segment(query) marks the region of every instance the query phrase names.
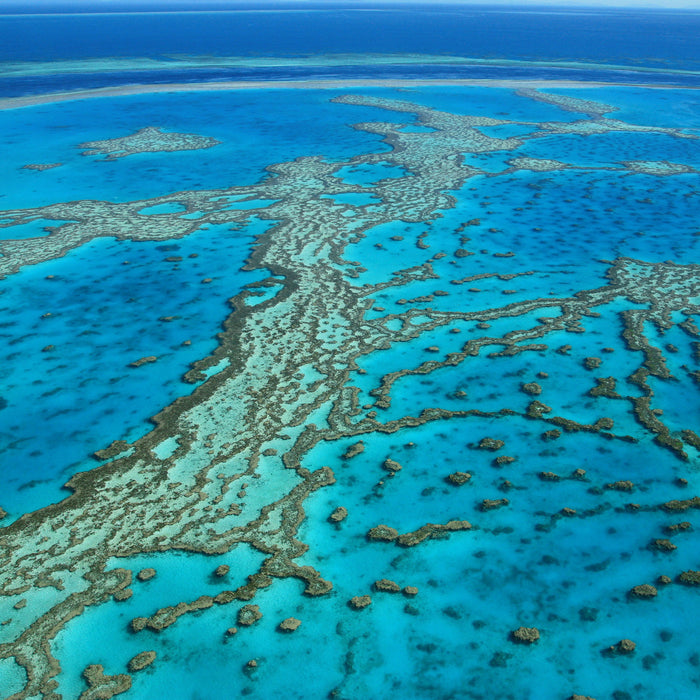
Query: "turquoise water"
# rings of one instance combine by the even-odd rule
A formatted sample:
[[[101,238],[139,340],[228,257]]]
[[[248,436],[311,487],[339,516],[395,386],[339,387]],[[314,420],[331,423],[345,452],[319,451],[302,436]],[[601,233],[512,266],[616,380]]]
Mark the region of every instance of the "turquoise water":
[[[554,158],[556,153],[561,157],[562,150],[567,153],[576,154],[576,160],[566,159],[577,166],[609,168],[619,167],[623,161],[646,160],[656,160],[659,153],[665,153],[665,160],[696,167],[700,164],[700,142],[675,138],[666,134],[644,133],[616,133],[608,135],[600,135],[595,138],[577,135],[550,137],[544,137],[533,142],[523,149],[523,155],[538,158]]]
[[[647,90],[636,87],[616,87],[612,88],[605,87],[588,88],[580,97],[616,106],[617,110],[609,114],[608,117],[648,126],[672,126],[676,128],[689,129],[700,127],[700,118],[698,114],[698,96],[693,91],[666,89],[650,96]],[[576,91],[555,88],[547,92],[576,96]]]
[[[13,227],[3,236],[4,231],[0,228],[0,238],[7,238],[18,239],[42,237],[49,235],[51,228],[56,228],[67,222],[62,220],[42,219],[35,219],[35,220]]]
[[[70,625],[55,639],[54,652],[67,659],[59,679],[67,696],[78,696],[82,689],[81,671],[90,663],[103,663],[106,673],[115,672],[142,650],[143,641],[129,631],[129,622],[135,617],[152,614],[156,609],[195,599],[202,595],[216,595],[223,587],[234,588],[245,583],[245,571],[259,567],[264,556],[248,547],[238,547],[224,556],[214,557],[174,552],[164,554],[109,560],[107,570],[125,566],[136,573],[144,568],[154,568],[157,572],[154,578],[146,581],[134,580],[131,587],[134,593],[130,599],[121,602],[113,601],[93,609]],[[185,632],[185,639],[156,640],[164,635],[150,635],[159,657],[177,659],[183,651],[177,649],[188,636],[180,623],[175,630],[177,636]],[[226,629],[235,624],[235,617],[230,610],[223,606],[222,611],[229,620],[220,620],[218,635],[210,634],[218,643],[224,642]],[[214,571],[221,565],[230,565],[231,571],[224,577],[215,576]],[[178,685],[172,681],[168,684],[174,691]],[[212,633],[211,621],[207,619],[206,624]]]
[[[406,612],[406,599],[388,594],[373,594],[374,602],[358,626],[350,620],[350,637],[360,648],[366,648],[368,627],[375,635],[392,634],[391,639],[372,643],[373,654],[359,655],[345,697],[353,697],[389,683],[412,697],[432,697],[461,692],[464,697],[514,697],[513,684],[525,697],[557,698],[578,687],[603,698],[615,690],[632,692],[637,682],[653,696],[672,697],[658,671],[680,680],[673,669],[675,662],[658,635],[667,629],[686,646],[685,659],[692,655],[692,631],[677,628],[662,609],[618,598],[611,592],[612,581],[652,580],[669,562],[644,549],[650,535],[669,520],[660,514],[641,531],[634,526],[634,515],[614,510],[626,501],[617,493],[592,494],[589,487],[611,476],[601,462],[627,464],[635,450],[612,446],[601,454],[595,441],[576,436],[577,449],[589,457],[568,460],[561,445],[551,455],[527,422],[499,426],[499,421],[456,421],[448,425],[427,426],[412,432],[413,448],[403,445],[406,436],[372,440],[363,454],[341,467],[341,487],[312,498],[307,513],[309,519],[302,531],[314,544],[309,561],[340,584],[345,598],[371,589],[372,581],[383,577],[420,588],[417,598],[409,602],[418,612]],[[427,522],[445,522],[452,518],[467,518],[480,529],[407,550],[380,544],[364,545],[366,530],[382,522],[407,532]],[[507,629],[515,618],[546,631],[556,649],[566,649],[567,665],[559,670],[541,649],[526,649],[508,644]],[[601,647],[615,643],[624,630],[657,658],[652,668],[640,657],[598,671]],[[472,441],[486,435],[505,439],[508,454],[517,454],[519,460],[509,467],[493,468],[493,455],[474,450]],[[481,514],[475,505],[482,499],[502,497],[499,485],[505,477],[513,481],[509,508]],[[589,482],[568,481],[539,485],[534,473],[551,468],[564,475],[580,467],[587,469]],[[381,461],[389,454],[403,464],[403,470],[379,488]],[[550,519],[564,504],[595,517],[580,521]],[[339,503],[351,513],[339,529],[327,526],[324,518]],[[445,484],[445,475],[457,469],[472,472],[472,480],[462,488]],[[659,453],[653,475],[644,469],[629,478],[654,478],[665,461]],[[690,591],[678,591],[684,603],[694,609],[695,599]],[[686,549],[683,561],[673,559],[673,565],[694,564],[693,554]],[[419,679],[409,676],[408,669],[426,669]],[[473,679],[468,691],[458,685],[463,677]],[[505,671],[494,660],[504,653]],[[452,653],[448,662],[440,652],[449,648]],[[598,624],[581,622],[592,614]],[[630,532],[631,537],[611,536],[616,532]],[[335,463],[343,450],[340,445],[335,450]],[[327,452],[320,459],[333,460]],[[634,496],[646,503],[644,494]]]
[[[148,215],[169,214],[187,211],[186,207],[180,203],[174,202],[162,203],[164,204],[155,205],[141,209],[137,213],[141,215]]]
[[[118,438],[133,442],[151,429],[147,419],[178,396],[192,392],[193,385],[181,381],[191,363],[209,353],[217,346],[215,337],[229,309],[226,301],[246,285],[269,276],[262,271],[240,272],[254,238],[271,225],[255,219],[241,231],[232,231],[227,225],[211,226],[180,240],[165,244],[100,239],[71,252],[66,257],[29,267],[1,283],[0,311],[5,319],[1,331],[5,347],[1,373],[3,381],[0,433],[6,509],[13,518],[66,496],[61,487],[73,473],[96,465],[90,454]],[[159,361],[147,367],[131,368],[128,363],[153,354]],[[179,263],[167,262],[167,256],[182,257]]]
[[[12,111],[0,111],[0,122],[5,148],[0,165],[0,178],[4,184],[0,205],[5,209],[37,206],[65,200],[66,191],[71,193],[70,199],[138,200],[188,189],[203,189],[252,184],[264,176],[266,165],[309,154],[320,155],[335,161],[360,153],[382,150],[379,137],[347,129],[347,123],[388,118],[382,110],[329,104],[330,97],[344,92],[268,90],[241,92],[234,97],[219,92],[203,93],[183,93],[96,99],[39,106],[23,110],[20,121]],[[193,133],[217,139],[221,144],[205,150],[168,153],[143,153],[105,162],[102,156],[81,156],[80,143],[123,136],[143,128],[144,124],[182,133]],[[26,164],[61,162],[62,166],[39,172],[21,169]]]
[[[621,292],[603,300],[571,327],[517,340],[515,354],[501,354],[511,333],[536,329],[586,292],[607,287],[612,259],[698,265],[697,173],[659,177],[612,170],[624,160],[667,160],[700,167],[697,142],[660,134],[614,133],[582,137],[553,135],[524,141],[518,149],[466,160],[482,172],[449,191],[455,203],[414,222],[396,217],[371,226],[336,259],[315,250],[319,276],[347,271],[346,259],[360,263],[352,288],[398,281],[400,274],[429,262],[430,276],[367,293],[374,303],[356,337],[381,327],[393,335],[382,350],[367,351],[304,424],[281,427],[292,439],[268,436],[281,455],[311,422],[324,430],[331,405],[342,389],[356,391],[357,412],[346,418],[359,431],[371,417],[386,424],[441,408],[454,414],[416,424],[320,441],[298,457],[303,469],[333,468],[336,483],[309,493],[295,538],[309,546],[294,562],[314,567],[334,588],[319,598],[304,597],[302,580],[276,578],[249,602],[260,605],[262,620],[227,637],[243,600],[184,615],[162,632],[129,630],[130,619],[243,585],[269,555],[244,543],[218,556],[171,550],[108,560],[106,570],[156,568],[152,581],[132,581],[133,597],[90,606],[59,629],[50,648],[61,663],[58,692],[71,699],[87,688],[81,671],[99,662],[108,674],[126,673],[128,661],[143,650],[157,652],[154,664],[134,674],[129,698],[321,697],[362,698],[564,698],[576,693],[602,698],[694,696],[700,686],[694,621],[700,613],[697,591],[677,583],[661,586],[654,601],[628,598],[631,587],[697,568],[698,528],[672,535],[675,551],[650,548],[672,523],[696,520],[694,510],[667,514],[658,505],[698,494],[698,451],[686,445],[687,462],[657,443],[631,410],[644,391],[629,379],[645,359],[623,341],[623,311],[648,309],[650,300],[633,303]],[[243,268],[260,237],[280,235],[274,200],[214,196],[222,210],[251,214],[244,224],[205,225],[183,238],[140,242],[103,237],[0,280],[2,497],[9,522],[67,496],[62,486],[73,473],[98,466],[91,453],[118,439],[135,442],[153,428],[148,418],[198,386],[181,381],[192,363],[213,353],[236,293],[266,279],[244,303],[269,327],[271,342],[295,343],[273,338],[285,319],[286,279],[272,270]],[[334,180],[370,191],[321,194],[346,210],[349,230],[376,221],[377,183],[400,185],[416,176],[394,162],[381,136],[347,126],[367,120],[409,125],[403,131],[428,140],[440,134],[415,125],[414,114],[328,102],[345,91],[249,91],[200,95],[179,94],[97,99],[42,106],[0,113],[6,187],[0,206],[10,209],[89,198],[135,202],[174,192],[249,185],[272,177],[266,166],[310,155],[338,165]],[[678,324],[699,314],[696,297],[672,311],[666,332],[647,320],[642,329],[651,346],[661,348],[673,378],[649,377],[653,403],[674,437],[698,426],[697,338]],[[501,88],[431,88],[361,90],[357,93],[411,101],[440,110],[517,121],[482,131],[498,138],[536,133],[536,122],[583,118]],[[686,92],[600,88],[582,94],[620,107],[614,118],[699,132],[698,104]],[[121,136],[148,125],[217,138],[223,143],[205,151],[139,154],[110,162],[79,155],[79,142]],[[4,600],[5,640],[74,591],[40,587]],[[254,515],[301,480],[272,454],[262,458],[245,507]],[[468,520],[474,528],[409,547],[366,540],[369,529],[384,523],[404,533],[453,520]],[[549,172],[505,171],[514,156],[558,159],[577,167]],[[250,369],[275,380],[325,381],[323,372],[300,361],[294,371]],[[526,415],[535,398],[580,427],[547,436],[558,425]],[[20,690],[25,678],[16,663],[1,660],[0,685],[7,695]],[[411,338],[400,319],[381,320],[413,309],[414,330],[443,314],[433,330]],[[383,577],[419,589],[415,597],[375,591],[372,584]],[[538,628],[542,639],[533,646],[513,644],[508,633],[521,626]],[[138,213],[156,220],[185,210],[169,203],[143,206]],[[389,407],[374,406],[382,379],[397,371]],[[595,397],[588,392],[604,377],[614,377],[619,398]],[[603,651],[625,637],[637,642],[634,655],[604,655]],[[175,454],[177,442],[171,435],[153,451],[161,461]],[[237,473],[241,465],[212,458],[212,475]],[[613,420],[612,439],[586,429],[603,417]],[[427,372],[420,367],[466,351],[460,362]],[[62,161],[62,166],[42,172],[19,170],[25,163]],[[302,621],[297,632],[282,635],[276,627],[291,615]],[[364,593],[373,596],[370,607],[353,611],[347,601]],[[472,474],[468,483],[456,487],[447,477],[458,470]],[[605,488],[619,479],[634,482],[632,493]],[[404,467],[392,477],[381,466],[389,456]],[[341,524],[327,521],[338,505],[349,511]],[[505,442],[494,452],[479,446],[487,436]],[[350,460],[342,457],[360,439],[366,449]],[[483,500],[502,498],[509,504],[484,511]],[[199,467],[177,458],[180,476]],[[513,315],[491,313],[508,304],[519,305]],[[158,361],[134,368],[129,363],[150,355]],[[205,532],[211,537],[226,529],[223,519]],[[224,579],[212,574],[221,563],[232,567]],[[527,394],[522,385],[538,382],[542,394]],[[226,356],[206,376],[229,366]],[[674,119],[673,104],[688,118]],[[13,607],[25,595],[27,608]]]

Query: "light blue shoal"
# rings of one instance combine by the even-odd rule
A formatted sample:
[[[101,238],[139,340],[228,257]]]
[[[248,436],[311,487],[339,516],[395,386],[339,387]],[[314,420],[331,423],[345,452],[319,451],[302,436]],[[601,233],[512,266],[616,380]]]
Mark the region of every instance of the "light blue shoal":
[[[43,237],[50,235],[52,228],[57,228],[68,221],[63,220],[47,219],[39,218],[26,223],[12,226],[5,228],[0,228],[0,240],[23,239]]]
[[[186,210],[185,206],[177,202],[166,202],[161,204],[155,205],[139,210],[137,213],[141,215],[148,215],[171,214],[181,212]]]

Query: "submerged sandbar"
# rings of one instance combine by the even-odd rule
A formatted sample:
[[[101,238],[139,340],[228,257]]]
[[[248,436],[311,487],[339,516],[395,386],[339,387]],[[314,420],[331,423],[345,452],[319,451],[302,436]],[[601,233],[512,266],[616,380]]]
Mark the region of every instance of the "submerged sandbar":
[[[361,88],[366,87],[391,88],[404,88],[428,86],[465,87],[489,87],[519,89],[558,88],[644,87],[650,89],[699,89],[695,87],[661,84],[649,85],[630,82],[607,82],[556,80],[450,79],[360,79],[326,80],[313,80],[228,81],[222,82],[146,84],[135,84],[56,93],[49,93],[0,99],[0,110],[5,110],[50,103],[99,97],[113,97],[131,95],[177,92],[196,92],[225,91],[251,89],[304,89],[308,90]]]

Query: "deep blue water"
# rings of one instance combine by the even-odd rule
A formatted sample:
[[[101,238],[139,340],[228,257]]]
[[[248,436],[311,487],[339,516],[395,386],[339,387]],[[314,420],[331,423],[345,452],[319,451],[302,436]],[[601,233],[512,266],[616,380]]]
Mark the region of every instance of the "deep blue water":
[[[113,85],[128,82],[177,82],[181,81],[366,77],[487,78],[591,79],[580,69],[527,65],[529,61],[614,64],[634,69],[634,79],[644,83],[654,79],[653,74],[636,73],[645,69],[694,71],[700,69],[700,12],[601,10],[548,8],[534,9],[444,5],[371,5],[360,8],[339,2],[331,9],[321,4],[298,5],[272,4],[263,11],[246,7],[218,12],[81,14],[30,16],[18,14],[0,15],[0,61],[25,62],[112,58],[153,58],[173,60],[172,66],[153,72],[144,70],[118,75],[105,74],[61,75],[57,65],[49,81],[42,77],[7,77],[0,66],[0,95],[14,95]],[[321,54],[361,54],[365,53],[441,55],[492,61],[515,60],[525,63],[521,67],[412,65],[408,66],[264,67],[216,66],[183,72],[175,59],[189,56],[226,57],[293,57],[298,59]],[[695,76],[666,75],[666,82],[694,84]],[[621,80],[620,74],[614,71],[596,75],[599,80]]]
[[[639,61],[692,69],[700,63],[700,12],[681,12],[564,9],[558,8],[527,9],[432,4],[425,6],[395,4],[391,6],[371,5],[360,8],[341,2],[330,9],[320,4],[274,12],[249,10],[171,14],[117,14],[32,17],[6,16],[0,20],[0,60],[57,60],[74,58],[185,54],[223,56],[306,55],[322,53],[416,53],[527,60],[578,60],[635,63]]]

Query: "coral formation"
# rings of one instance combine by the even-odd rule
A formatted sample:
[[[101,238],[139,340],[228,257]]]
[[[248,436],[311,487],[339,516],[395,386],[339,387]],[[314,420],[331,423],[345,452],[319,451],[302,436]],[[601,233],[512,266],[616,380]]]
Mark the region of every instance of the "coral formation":
[[[437,524],[429,523],[421,527],[414,531],[399,535],[395,540],[397,544],[403,547],[412,547],[429,539],[435,539],[443,537],[452,532],[464,530],[470,530],[472,527],[468,521],[462,520],[454,520],[443,524]]]
[[[679,582],[686,585],[693,586],[700,585],[700,571],[689,570],[684,572],[679,575]]]
[[[194,365],[185,378],[193,390],[153,417],[153,430],[131,444],[119,439],[94,455],[105,463],[70,477],[66,499],[14,521],[0,533],[2,596],[27,596],[31,603],[50,587],[63,597],[48,611],[40,612],[0,648],[0,658],[15,658],[28,677],[18,700],[50,694],[61,665],[50,653],[51,641],[70,619],[110,599],[127,599],[133,576],[128,569],[106,568],[111,558],[178,550],[220,556],[245,543],[266,557],[243,586],[171,605],[131,620],[130,628],[136,636],[166,629],[184,615],[248,599],[280,578],[298,579],[306,596],[328,595],[333,586],[315,568],[297,563],[308,547],[298,539],[307,497],[336,483],[331,467],[310,467],[304,458],[319,443],[347,445],[340,470],[362,466],[363,436],[396,434],[438,422],[488,419],[500,435],[510,435],[507,421],[524,421],[552,441],[565,432],[564,438],[538,448],[556,451],[575,435],[628,447],[638,438],[613,432],[613,419],[601,418],[589,425],[550,398],[562,416],[541,401],[503,396],[499,409],[470,408],[471,389],[449,408],[419,406],[411,414],[384,418],[398,383],[470,362],[512,357],[522,352],[557,352],[556,361],[582,367],[578,345],[553,346],[563,334],[581,333],[598,308],[625,300],[635,305],[619,313],[624,344],[639,361],[630,377],[587,377],[585,400],[602,407],[608,401],[631,408],[638,430],[683,463],[698,443],[691,428],[674,425],[654,408],[654,388],[677,371],[647,333],[649,325],[667,331],[681,314],[691,322],[700,290],[697,265],[618,258],[607,262],[606,280],[598,287],[540,297],[524,294],[527,271],[517,271],[519,292],[487,307],[487,286],[507,281],[502,274],[483,272],[467,308],[442,312],[444,282],[437,280],[437,254],[381,283],[359,283],[363,263],[344,260],[345,249],[373,227],[392,221],[430,223],[456,203],[452,193],[480,171],[465,164],[462,153],[487,154],[518,149],[526,138],[626,131],[684,137],[680,131],[638,126],[605,117],[613,108],[585,100],[529,90],[528,97],[593,117],[589,120],[541,123],[528,137],[494,138],[476,128],[508,124],[507,120],[457,115],[371,95],[335,97],[333,102],[413,114],[431,133],[406,133],[392,121],[357,124],[354,129],[381,137],[392,151],[356,156],[350,165],[375,165],[388,159],[411,175],[385,179],[370,188],[382,205],[362,209],[339,203],[326,195],[361,194],[366,188],[344,184],[336,173],[348,164],[311,156],[268,166],[268,176],[255,185],[172,193],[137,202],[77,201],[2,212],[0,231],[12,235],[12,228],[41,218],[65,222],[40,239],[8,239],[1,242],[0,275],[9,276],[26,266],[54,259],[103,236],[121,241],[169,241],[193,234],[205,225],[240,225],[254,215],[275,224],[257,240],[244,269],[267,270],[282,282],[275,298],[254,297],[250,288],[231,301],[232,310],[219,335],[217,350]],[[460,324],[470,337],[450,352],[413,353],[412,365],[386,372],[370,394],[374,403],[362,404],[359,389],[349,383],[363,356],[416,340],[417,348],[448,348],[439,333]],[[212,140],[151,130],[82,145],[113,159],[140,152],[212,147]],[[452,520],[402,534],[385,524],[370,528],[366,539],[408,547],[472,527],[466,520]],[[107,697],[97,686],[127,687],[129,676],[102,677],[102,668],[89,666],[87,697]],[[570,166],[556,161],[510,158],[507,171],[550,172]],[[455,267],[487,254],[468,251],[466,237],[448,246]],[[655,511],[680,512],[700,508],[700,497],[664,502]],[[597,511],[563,507],[561,515],[580,517],[556,527],[577,527]],[[239,625],[251,625],[262,616],[257,605],[245,605],[238,611]],[[512,640],[531,644],[540,638],[536,628],[520,628],[512,633]],[[376,306],[377,294],[403,287],[395,306]],[[231,210],[220,200],[231,197],[243,202],[266,201],[252,210]],[[154,450],[169,438],[179,444],[175,454],[159,460]],[[475,446],[490,453],[504,448],[504,440],[484,438]],[[439,248],[438,236],[423,237],[412,253]],[[175,214],[145,214],[147,208],[171,204],[185,209]],[[650,164],[630,161],[619,172],[650,173]],[[645,583],[632,589],[633,597],[654,597],[657,588]],[[506,498],[479,501],[482,512],[509,505]],[[527,396],[540,396],[542,385],[530,381],[519,386]],[[262,474],[267,491],[258,503],[252,479]],[[698,572],[687,571],[677,576],[680,583],[697,586]],[[353,597],[349,606],[360,609],[372,603],[368,595]],[[129,363],[136,368],[159,359],[151,354]],[[631,481],[618,481],[607,487],[629,492]],[[502,454],[491,462],[503,467],[516,459]],[[348,512],[340,506],[329,517],[338,523]],[[181,255],[168,255],[170,269],[184,263]],[[277,478],[276,468],[294,476],[294,484]],[[505,264],[510,253],[500,253],[488,264]],[[54,323],[56,310],[45,312],[42,324]],[[383,465],[393,475],[399,463],[390,458]],[[458,284],[476,283],[476,277],[461,274]],[[585,366],[596,370],[598,358],[588,357]],[[447,478],[461,480],[469,472],[455,472]],[[499,488],[522,488],[504,480]],[[477,218],[462,226],[481,226]],[[497,330],[505,318],[509,330]],[[418,592],[407,585],[405,596]]]
[[[342,457],[344,459],[350,459],[365,451],[365,446],[362,441],[358,441],[349,447],[348,448]]]
[[[387,458],[383,463],[382,467],[392,475],[401,470],[403,466],[391,458]]]
[[[150,356],[146,356],[134,361],[128,364],[130,367],[137,368],[145,364],[156,362],[158,358],[152,355]]]
[[[626,655],[630,654],[634,652],[636,648],[636,643],[631,640],[627,639],[621,639],[617,644],[613,645],[608,648],[609,653],[614,654],[621,654]]]
[[[486,437],[479,442],[478,447],[481,449],[492,451],[496,451],[502,448],[506,444],[503,440]]]
[[[258,605],[246,604],[238,611],[237,617],[237,621],[240,626],[250,626],[262,618],[262,614]]]
[[[293,617],[289,617],[282,621],[279,626],[280,631],[285,632],[292,632],[296,630],[301,624],[301,620]]]
[[[534,628],[519,627],[511,632],[511,640],[517,643],[529,645],[539,641],[540,637],[540,633],[538,629],[533,627]]]
[[[127,136],[82,143],[79,148],[87,149],[81,155],[106,155],[105,160],[113,160],[135,154],[150,152],[166,152],[205,149],[221,143],[215,139],[191,134],[185,134],[170,132],[165,132],[155,127],[145,127],[132,134]]]
[[[126,674],[120,674],[109,676],[104,674],[104,666],[97,664],[93,664],[86,667],[83,672],[83,677],[88,684],[89,688],[80,695],[79,700],[106,700],[127,691],[131,689],[132,685],[132,681],[130,676]]]
[[[622,480],[606,484],[606,488],[612,490],[627,492],[631,492],[634,488],[634,484],[628,480]]]
[[[349,603],[350,607],[356,610],[362,609],[368,606],[372,603],[372,598],[368,595],[363,595],[361,596],[356,596],[350,599]]]
[[[447,477],[448,482],[454,485],[459,486],[464,484],[468,482],[471,478],[471,473],[458,471],[451,474]]]
[[[337,523],[341,522],[348,516],[348,512],[346,508],[342,506],[339,506],[330,514],[329,519],[332,522]]]
[[[391,527],[384,525],[380,525],[370,529],[367,536],[370,540],[387,541],[393,541],[397,539],[399,535],[398,531]]]
[[[499,499],[484,499],[481,503],[480,507],[482,511],[487,511],[499,508],[505,506],[509,505],[509,500],[505,498]]]
[[[391,580],[387,579],[381,579],[374,582],[373,586],[375,590],[383,592],[397,593],[401,591],[401,587],[395,582]]]
[[[650,599],[656,597],[658,593],[657,588],[650,584],[641,584],[633,587],[629,592],[631,597],[642,599]]]
[[[130,672],[136,672],[142,670],[152,664],[155,660],[157,656],[156,651],[144,651],[132,658],[128,663],[128,668]]]

